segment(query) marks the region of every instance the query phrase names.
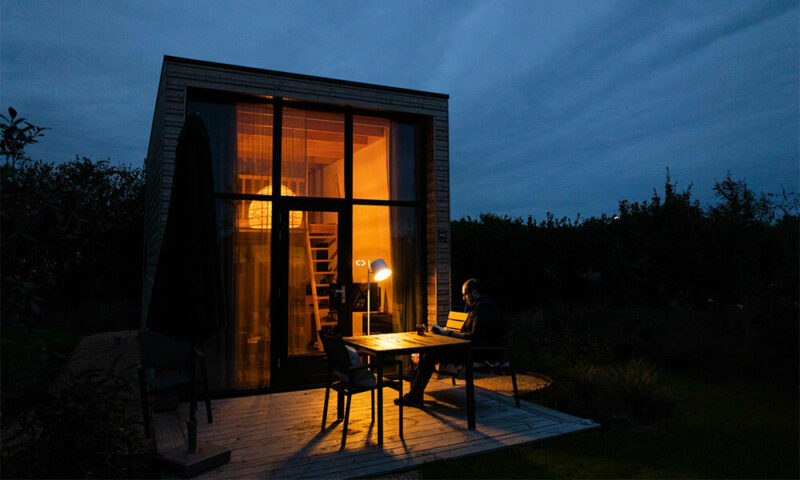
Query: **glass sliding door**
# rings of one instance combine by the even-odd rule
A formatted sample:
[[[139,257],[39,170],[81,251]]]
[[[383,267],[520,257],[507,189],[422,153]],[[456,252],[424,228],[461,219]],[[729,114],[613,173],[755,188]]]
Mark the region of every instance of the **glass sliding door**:
[[[314,355],[322,354],[323,350],[318,338],[317,332],[324,327],[336,326],[338,319],[338,313],[330,301],[333,286],[339,282],[339,251],[338,212],[322,211],[309,211],[289,210],[290,222],[288,236],[288,324],[287,339],[289,356]],[[295,218],[299,221],[293,225],[291,218]]]

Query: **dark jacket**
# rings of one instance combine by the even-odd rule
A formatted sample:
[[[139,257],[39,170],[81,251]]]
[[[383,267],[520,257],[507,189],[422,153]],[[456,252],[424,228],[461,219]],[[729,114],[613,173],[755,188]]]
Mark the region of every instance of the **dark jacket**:
[[[494,346],[503,345],[503,324],[498,307],[489,296],[483,295],[479,300],[468,307],[468,316],[460,332],[452,332],[451,336],[467,339],[472,341],[475,346]]]

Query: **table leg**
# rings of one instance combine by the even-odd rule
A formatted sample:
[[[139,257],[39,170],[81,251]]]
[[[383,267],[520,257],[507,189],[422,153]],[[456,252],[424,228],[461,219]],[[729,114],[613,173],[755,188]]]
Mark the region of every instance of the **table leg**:
[[[377,363],[377,392],[378,414],[378,443],[379,447],[383,447],[383,363],[383,359],[381,355],[378,355],[376,359]]]
[[[466,384],[467,406],[468,428],[470,430],[475,430],[476,426],[475,414],[474,395],[473,372],[473,360],[471,347],[467,347],[466,350],[465,375]]]

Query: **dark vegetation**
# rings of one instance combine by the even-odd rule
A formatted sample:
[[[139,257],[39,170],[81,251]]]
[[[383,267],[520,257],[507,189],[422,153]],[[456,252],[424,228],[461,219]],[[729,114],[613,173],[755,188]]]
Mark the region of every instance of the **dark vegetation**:
[[[152,449],[141,433],[141,428],[130,423],[130,405],[135,404],[130,386],[134,372],[116,368],[113,364],[106,369],[85,372],[70,377],[62,388],[55,391],[45,391],[36,396],[15,420],[18,424],[14,433],[5,438],[2,453],[2,474],[4,478],[141,478],[158,476],[153,470]]]
[[[552,376],[552,386],[530,396],[537,402],[603,423],[606,437],[555,448],[566,465],[575,462],[563,449],[592,449],[597,442],[619,447],[664,436],[688,444],[708,434],[699,423],[696,432],[687,432],[687,424],[707,421],[690,413],[703,399],[680,393],[687,383],[728,382],[757,390],[776,388],[795,395],[793,431],[779,437],[797,440],[796,391],[798,376],[798,196],[791,191],[757,196],[744,182],[729,175],[713,187],[719,203],[703,207],[691,198],[691,188],[680,191],[667,172],[664,191],[643,202],[620,201],[618,215],[572,220],[548,215],[543,221],[487,215],[452,221],[453,299],[460,298],[460,280],[480,277],[513,323],[515,352],[524,369]],[[79,338],[90,332],[138,328],[141,278],[144,171],[80,157],[58,165],[29,159],[24,150],[46,131],[27,122],[10,109],[2,124],[1,224],[2,232],[2,420],[5,432],[11,424],[22,433],[3,445],[3,476],[148,476],[137,435],[123,424],[119,406],[125,395],[116,385],[122,372],[73,378],[60,393],[48,388]],[[610,461],[607,471],[540,467],[542,476],[619,476],[624,473]],[[637,476],[706,476],[701,469],[639,470]],[[728,417],[709,421],[708,431],[723,429],[739,413],[730,411]],[[708,476],[737,476],[720,467]],[[72,471],[59,470],[72,459]],[[768,408],[752,400],[752,408]],[[746,435],[730,429],[722,434]]]
[[[108,161],[93,161],[85,157],[58,164],[30,160],[24,153],[24,146],[36,142],[44,129],[30,125],[9,108],[9,117],[3,126],[2,209],[0,218],[2,230],[2,313],[4,324],[22,325],[30,328],[60,326],[88,332],[112,330],[136,325],[139,314],[142,256],[143,202],[143,172],[140,168],[112,166]]]
[[[126,406],[130,404],[130,392],[120,387],[130,381],[131,372],[99,371],[71,378],[60,388],[52,387],[78,340],[87,333],[138,328],[142,258],[143,172],[139,168],[111,166],[108,161],[93,161],[84,157],[58,164],[30,160],[24,149],[44,135],[45,130],[24,120],[11,108],[2,116],[0,199],[2,323],[2,477],[75,478],[141,477],[150,474],[147,448],[136,429],[126,423]]]
[[[605,425],[653,422],[677,412],[656,388],[659,369],[676,369],[707,378],[777,385],[795,390],[798,378],[798,195],[788,192],[756,196],[743,180],[734,180],[730,174],[713,188],[720,203],[703,208],[691,198],[691,188],[680,191],[667,173],[663,196],[655,191],[648,202],[620,202],[618,215],[574,221],[549,215],[541,222],[486,214],[453,222],[453,279],[482,278],[515,327],[515,349],[525,368],[553,376],[553,387],[539,394],[536,400],[572,413],[601,421]],[[459,283],[454,282],[453,298],[458,298]]]
[[[700,380],[674,371],[662,371],[658,383],[668,401],[680,406],[680,414],[646,425],[631,425],[591,431],[508,448],[491,453],[427,464],[422,469],[422,478],[665,478],[669,479],[688,478],[798,478],[797,418],[798,414],[796,393],[732,382]]]

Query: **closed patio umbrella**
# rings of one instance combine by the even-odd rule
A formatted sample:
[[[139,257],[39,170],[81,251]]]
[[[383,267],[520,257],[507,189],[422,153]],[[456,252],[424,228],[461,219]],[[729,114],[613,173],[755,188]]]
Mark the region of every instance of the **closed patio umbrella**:
[[[223,326],[225,312],[222,298],[213,189],[213,177],[208,133],[201,116],[191,114],[184,123],[178,139],[168,213],[146,324],[150,329],[190,344],[192,353],[198,345]],[[198,447],[196,420],[196,358],[193,353],[191,360],[190,413],[188,423],[188,451],[182,455],[173,455],[165,459],[173,464],[182,475],[189,476],[229,460],[231,451],[206,444]]]

